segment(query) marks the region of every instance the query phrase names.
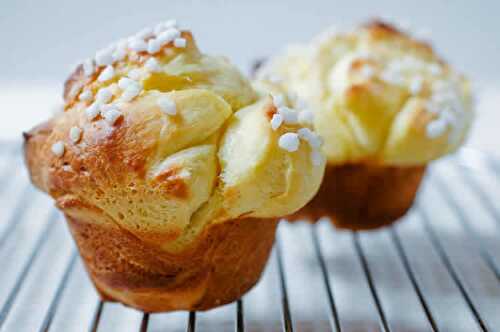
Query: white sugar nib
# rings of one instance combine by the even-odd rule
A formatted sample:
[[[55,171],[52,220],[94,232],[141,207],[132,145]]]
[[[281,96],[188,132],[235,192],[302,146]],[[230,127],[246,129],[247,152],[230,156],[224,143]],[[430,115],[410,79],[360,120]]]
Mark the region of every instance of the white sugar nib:
[[[113,108],[101,113],[101,114],[106,122],[110,125],[114,125],[119,118],[121,117],[122,113],[116,109],[114,108]]]
[[[280,94],[275,94],[277,95],[272,95],[272,99],[275,106],[276,107],[278,108],[284,106],[284,96]]]
[[[95,119],[99,113],[100,112],[99,105],[98,103],[94,103],[87,107],[85,111],[88,119],[91,120]]]
[[[187,44],[187,42],[185,38],[178,38],[174,39],[174,46],[177,48],[185,48]]]
[[[84,90],[84,91],[80,93],[79,98],[80,101],[88,101],[92,100],[93,96],[91,91],[89,90]]]
[[[153,57],[152,57],[145,62],[144,67],[148,70],[152,72],[158,72],[162,71],[162,69],[158,61]]]
[[[271,127],[273,130],[277,130],[281,125],[283,122],[283,118],[281,114],[275,113],[272,118],[271,121]]]
[[[429,123],[428,124],[426,128],[426,133],[428,138],[433,139],[437,138],[443,135],[446,131],[448,127],[448,123],[445,120],[441,119],[436,119],[438,120],[434,120]]]
[[[102,88],[97,92],[96,97],[96,102],[101,103],[108,103],[111,99],[113,95],[111,90],[108,88]]]
[[[322,140],[320,136],[308,128],[302,128],[298,130],[298,136],[308,142],[310,146],[314,149],[318,149],[320,148],[322,144]]]
[[[130,49],[137,52],[146,51],[148,47],[148,44],[142,39],[132,38],[129,42],[128,46],[129,46]]]
[[[142,88],[137,82],[136,84],[132,84],[127,87],[123,92],[120,98],[121,101],[127,102],[132,100],[142,92]]]
[[[65,148],[64,144],[62,141],[58,141],[51,146],[51,150],[55,156],[60,157],[64,154]]]
[[[98,66],[104,66],[111,65],[113,62],[113,56],[114,48],[112,47],[108,47],[108,48],[101,50],[97,52],[95,57],[95,61]]]
[[[111,79],[115,76],[115,71],[113,67],[114,66],[108,65],[100,74],[98,78],[98,81],[103,82],[107,81]]]
[[[70,139],[73,143],[77,143],[80,139],[81,138],[82,130],[78,127],[75,126],[71,128],[69,134]]]
[[[298,123],[298,112],[297,112],[294,110],[283,106],[278,108],[278,112],[283,118],[284,123],[287,124],[294,124]]]
[[[174,115],[177,113],[176,106],[175,102],[167,96],[163,96],[158,98],[157,103],[160,108],[160,110],[164,113],[168,115]]]
[[[279,138],[278,145],[283,149],[289,152],[294,152],[298,150],[300,143],[299,137],[298,134],[294,133],[285,133]]]
[[[85,76],[89,76],[93,74],[95,71],[95,67],[93,61],[90,59],[86,60],[85,60],[82,65],[83,67],[83,71]]]

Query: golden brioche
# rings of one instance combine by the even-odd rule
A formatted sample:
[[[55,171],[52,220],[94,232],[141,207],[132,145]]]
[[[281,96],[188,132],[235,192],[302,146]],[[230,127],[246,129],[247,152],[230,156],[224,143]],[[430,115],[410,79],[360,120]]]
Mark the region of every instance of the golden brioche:
[[[383,22],[373,22],[349,32],[336,34],[326,33],[315,39],[309,44],[291,46],[281,55],[276,56],[258,70],[256,85],[262,90],[280,91],[291,96],[290,102],[294,106],[304,105],[312,111],[315,131],[324,139],[323,151],[328,161],[323,187],[314,201],[294,216],[317,217],[319,213],[330,216],[338,226],[357,229],[372,228],[392,222],[405,213],[412,203],[427,163],[457,149],[463,143],[473,119],[472,98],[468,81],[437,56],[428,44],[416,40]],[[405,199],[394,199],[397,192],[405,193]],[[364,179],[364,188],[359,182]]]
[[[80,65],[65,84],[65,111],[25,134],[25,157],[32,181],[37,187],[51,195],[65,215],[91,278],[102,296],[145,311],[203,310],[235,300],[257,282],[272,247],[278,217],[297,211],[314,196],[321,182],[325,165],[321,158],[312,158],[319,153],[316,146],[309,144],[296,133],[306,130],[295,121],[283,121],[278,128],[272,126],[272,117],[280,112],[278,103],[269,95],[259,97],[246,79],[225,58],[206,55],[198,50],[190,32],[179,31],[173,23],[162,23],[154,29],[144,30],[97,53],[95,58]]]

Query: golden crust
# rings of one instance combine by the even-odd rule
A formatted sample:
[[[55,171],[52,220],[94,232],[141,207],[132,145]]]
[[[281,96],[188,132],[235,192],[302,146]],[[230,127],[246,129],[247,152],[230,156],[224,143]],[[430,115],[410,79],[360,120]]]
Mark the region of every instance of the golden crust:
[[[421,182],[425,173],[425,166],[397,167],[389,166],[355,165],[341,165],[339,166],[327,166],[323,183],[315,197],[302,209],[287,218],[292,221],[297,220],[309,220],[314,222],[323,217],[329,217],[337,227],[353,230],[364,230],[377,228],[393,223],[405,214],[412,205]]]
[[[385,40],[383,39],[389,40],[397,38],[400,38],[402,42],[408,43],[412,49],[416,49],[430,57],[434,57],[434,51],[431,45],[427,42],[420,40],[415,39],[406,33],[399,30],[392,25],[388,23],[381,20],[376,19],[368,22],[362,25],[362,28],[371,34],[372,38],[376,39]],[[440,62],[444,64],[444,61],[441,59],[436,59]]]
[[[103,224],[96,224],[93,220],[87,221],[67,215],[68,224],[78,246],[90,277],[105,300],[119,301],[129,306],[148,312],[156,312],[176,310],[205,310],[234,301],[257,282],[266,263],[273,244],[277,221],[254,219],[239,219],[211,225],[204,230],[192,244],[181,252],[170,254],[159,248],[146,244],[131,233],[110,222]]]
[[[473,118],[472,97],[468,81],[449,66],[435,53],[429,44],[415,39],[384,22],[374,21],[350,32],[339,34],[325,33],[309,44],[291,46],[282,54],[272,59],[260,69],[257,75],[259,84],[270,86],[277,85],[288,93],[295,94],[315,112],[315,130],[325,139],[323,150],[330,164],[361,163],[368,161],[373,164],[399,166],[422,165],[457,149],[465,139]]]
[[[59,209],[64,212],[90,275],[103,296],[146,311],[193,310],[205,309],[235,300],[257,281],[271,250],[277,218],[296,211],[312,198],[319,187],[324,169],[324,162],[313,165],[310,158],[311,147],[304,143],[293,153],[279,148],[278,140],[283,133],[298,130],[299,124],[283,124],[279,130],[272,130],[268,110],[273,107],[269,95],[259,99],[249,82],[224,58],[208,56],[199,52],[190,33],[182,32],[188,45],[174,48],[170,44],[153,56],[140,52],[130,53],[114,64],[113,78],[98,79],[103,73],[103,65],[87,76],[81,66],[70,76],[65,85],[66,110],[25,134],[25,160],[33,183],[54,198]],[[132,99],[122,99],[127,89],[115,84],[127,76],[137,76],[135,84],[143,89]],[[112,93],[98,115],[90,119],[87,113],[103,91]],[[105,106],[119,109],[118,117],[108,122]],[[168,113],[161,107],[164,100],[175,105],[175,113]],[[154,58],[154,72],[145,72],[146,62]],[[78,95],[84,90],[96,97],[92,101]],[[71,132],[76,127],[81,135],[72,138]],[[61,144],[65,149],[54,151],[54,144]]]

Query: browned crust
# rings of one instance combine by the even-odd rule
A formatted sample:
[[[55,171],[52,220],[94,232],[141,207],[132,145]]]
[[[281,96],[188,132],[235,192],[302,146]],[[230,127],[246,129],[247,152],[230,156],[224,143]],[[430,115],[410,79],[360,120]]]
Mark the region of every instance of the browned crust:
[[[128,232],[111,223],[99,224],[92,221],[65,215],[90,277],[105,300],[119,301],[129,306],[148,312],[159,312],[177,310],[205,310],[234,301],[240,297],[257,282],[266,263],[273,244],[277,221],[258,219],[239,219],[206,227],[195,241],[195,245],[178,253],[173,254],[147,244]]]
[[[363,28],[376,32],[404,36],[406,35],[392,25],[388,23],[376,18],[376,19],[369,20],[369,21],[363,24]]]
[[[270,103],[266,105],[265,111],[264,111],[268,119],[271,120],[273,118],[274,114],[276,114],[278,110],[274,104],[275,103]]]
[[[429,56],[435,56],[437,61],[445,65],[445,62],[441,59],[435,55],[431,44],[425,41],[415,39],[409,34],[398,29],[394,26],[389,23],[384,21],[380,19],[373,19],[362,25],[362,28],[369,32],[371,37],[376,40],[393,39],[405,40],[408,43],[409,47],[417,49]]]
[[[307,219],[315,221],[322,217],[330,217],[337,227],[355,230],[363,230],[376,228],[393,223],[405,214],[412,205],[427,166],[417,166],[405,167],[352,164],[337,166],[329,165],[326,169],[324,179],[319,191],[312,201],[302,209],[288,218],[289,220]]]
[[[152,182],[153,186],[159,186],[164,193],[181,199],[187,199],[189,195],[189,189],[186,183],[183,179],[179,174],[180,168],[178,167],[173,167],[164,170],[157,175]]]

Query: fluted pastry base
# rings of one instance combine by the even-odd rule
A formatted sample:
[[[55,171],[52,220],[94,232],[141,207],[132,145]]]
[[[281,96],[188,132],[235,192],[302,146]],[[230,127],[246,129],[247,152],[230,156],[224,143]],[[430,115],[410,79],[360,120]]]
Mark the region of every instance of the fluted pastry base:
[[[169,253],[145,243],[130,233],[116,225],[94,223],[86,220],[79,220],[67,215],[67,220],[84,262],[88,273],[101,296],[104,300],[117,301],[146,312],[161,312],[179,310],[205,310],[234,301],[240,297],[258,281],[267,261],[273,245],[277,221],[258,219],[239,219],[208,226],[191,246],[176,254]]]
[[[356,164],[335,166],[328,165],[326,169],[324,179],[320,189],[315,197],[303,208],[286,219],[292,220],[306,219],[315,221],[322,217],[330,217],[336,227],[354,230],[365,230],[377,228],[393,223],[405,214],[412,205],[427,166],[396,167],[392,166],[380,166]]]

